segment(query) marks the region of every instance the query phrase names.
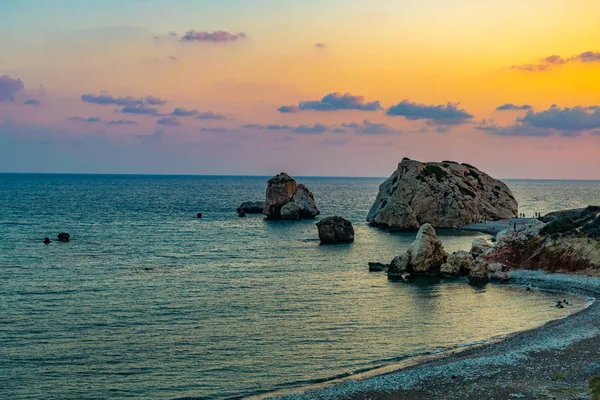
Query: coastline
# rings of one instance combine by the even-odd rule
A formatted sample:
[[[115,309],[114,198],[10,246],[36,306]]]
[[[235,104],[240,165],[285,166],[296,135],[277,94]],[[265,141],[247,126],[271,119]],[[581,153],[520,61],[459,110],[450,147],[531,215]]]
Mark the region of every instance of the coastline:
[[[393,365],[321,384],[252,396],[248,399],[280,399],[293,400],[316,399],[368,399],[377,400],[400,399],[500,399],[517,398],[521,399],[558,398],[571,399],[586,398],[587,380],[592,376],[600,374],[600,306],[595,299],[600,296],[600,279],[575,275],[555,274],[524,270],[516,272],[512,285],[535,287],[540,290],[578,295],[592,299],[589,305],[564,317],[550,321],[538,327],[441,353],[411,358]]]

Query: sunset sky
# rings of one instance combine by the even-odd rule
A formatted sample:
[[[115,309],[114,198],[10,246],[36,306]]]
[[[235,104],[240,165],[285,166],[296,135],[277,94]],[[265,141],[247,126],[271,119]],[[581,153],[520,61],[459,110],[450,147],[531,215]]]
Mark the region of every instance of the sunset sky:
[[[283,170],[293,175],[360,176],[389,176],[403,157],[427,161],[455,160],[472,164],[498,178],[600,179],[600,0],[194,0],[4,0],[0,4],[0,172],[139,173],[273,175]]]

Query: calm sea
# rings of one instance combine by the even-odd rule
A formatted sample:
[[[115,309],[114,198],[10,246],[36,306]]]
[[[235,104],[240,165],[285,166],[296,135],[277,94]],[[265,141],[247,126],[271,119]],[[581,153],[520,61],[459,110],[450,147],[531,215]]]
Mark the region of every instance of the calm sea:
[[[240,220],[234,210],[242,201],[263,199],[267,177],[36,175],[0,174],[0,399],[102,399],[115,398],[164,399],[222,399],[306,384],[379,366],[411,356],[445,349],[534,326],[565,312],[552,307],[555,297],[492,284],[480,290],[459,282],[408,284],[389,282],[384,274],[368,273],[368,261],[387,262],[413,242],[414,234],[385,232],[366,226],[364,219],[383,179],[297,178],[314,192],[323,216],[338,215],[351,219],[356,229],[356,243],[333,247],[319,246],[315,221],[270,222],[257,215]],[[600,182],[566,181],[507,181],[527,215],[600,203]],[[476,233],[440,232],[446,250],[468,249]],[[54,239],[61,230],[71,233],[72,242],[41,244],[45,235]]]

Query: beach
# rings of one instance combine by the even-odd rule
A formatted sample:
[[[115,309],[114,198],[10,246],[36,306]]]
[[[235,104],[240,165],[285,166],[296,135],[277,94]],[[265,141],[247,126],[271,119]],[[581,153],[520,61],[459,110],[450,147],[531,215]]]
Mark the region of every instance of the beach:
[[[399,399],[459,399],[463,400],[498,399],[589,399],[587,385],[590,377],[600,374],[600,307],[595,299],[600,293],[600,279],[575,275],[553,274],[519,270],[515,275],[515,284],[555,293],[558,300],[564,292],[584,296],[590,300],[589,306],[567,317],[549,322],[538,328],[510,335],[490,343],[423,359],[416,365],[362,380],[353,378],[337,385],[274,398],[291,400],[310,399],[363,399],[376,400]]]

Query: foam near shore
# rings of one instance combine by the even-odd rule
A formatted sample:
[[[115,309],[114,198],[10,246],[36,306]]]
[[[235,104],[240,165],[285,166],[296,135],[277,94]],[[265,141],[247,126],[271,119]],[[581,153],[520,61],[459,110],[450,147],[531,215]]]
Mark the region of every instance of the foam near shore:
[[[541,290],[584,296],[589,300],[586,308],[533,329],[490,340],[484,343],[435,355],[412,358],[402,363],[324,384],[303,389],[294,393],[279,392],[261,396],[256,398],[272,398],[292,400],[349,398],[354,399],[480,399],[493,394],[517,398],[532,398],[553,388],[565,386],[573,387],[575,391],[585,391],[585,382],[592,374],[600,372],[600,306],[593,300],[600,295],[600,279],[575,275],[551,274],[535,271],[515,271],[513,284],[531,287]]]

